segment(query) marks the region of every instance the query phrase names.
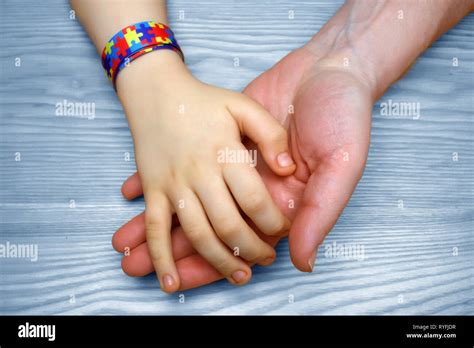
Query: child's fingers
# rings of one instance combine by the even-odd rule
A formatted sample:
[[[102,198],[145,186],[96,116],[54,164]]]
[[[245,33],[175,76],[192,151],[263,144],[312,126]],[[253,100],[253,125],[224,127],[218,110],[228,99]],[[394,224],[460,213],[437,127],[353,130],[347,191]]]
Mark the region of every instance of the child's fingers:
[[[128,276],[143,277],[155,271],[149,254],[148,247],[146,242],[134,245],[130,244],[130,251],[123,256],[122,261],[122,269]],[[181,227],[175,227],[172,232],[172,240],[173,254],[175,261],[178,261],[196,253]],[[276,237],[271,237],[257,232],[260,238],[270,245],[275,246],[279,239]],[[143,235],[143,241],[145,238],[145,227],[144,218],[143,219],[143,224],[136,222],[142,220],[140,219],[131,221],[138,225],[133,227]],[[125,236],[128,230],[124,225],[124,228],[120,230],[120,235],[117,231],[117,239],[126,238]],[[181,288],[183,288],[183,283],[187,283],[187,280],[182,277],[180,268],[177,266],[180,277]],[[144,213],[140,215],[144,217]],[[249,221],[249,225],[253,222]]]
[[[179,290],[182,291],[198,287],[211,283],[223,278],[223,275],[199,254],[193,253],[177,261],[176,264],[181,281]],[[148,275],[153,272],[153,266],[148,251],[147,243],[143,243],[133,250],[133,252],[129,257],[125,256],[122,260],[122,268],[127,275],[139,277]]]
[[[161,195],[151,194],[153,195],[146,195],[146,237],[152,262],[155,269],[162,289],[166,292],[170,293],[179,289],[180,281],[172,253],[171,236],[171,212],[167,198]]]
[[[254,263],[276,258],[274,249],[260,239],[244,220],[241,215],[223,179],[224,178],[215,178],[204,182],[199,182],[195,185],[195,189],[201,201],[215,231],[221,240],[239,256],[248,261]]]
[[[273,201],[264,184],[261,178],[255,169],[244,163],[239,164],[229,164],[223,167],[223,173],[226,183],[240,207],[245,213],[256,225],[260,231],[267,235],[281,235],[287,232],[291,226],[290,222],[281,212]]]
[[[145,241],[146,239],[145,213],[143,212],[133,218],[125,224],[118,229],[114,234],[112,238],[112,244],[115,250],[121,253],[129,251],[136,247]],[[176,226],[179,226],[179,222],[176,215],[173,215],[172,222],[172,227],[173,231]]]
[[[113,246],[117,252],[126,253],[126,256],[131,255],[133,250],[146,241],[146,236],[145,213],[141,213],[120,228],[114,235],[112,240]],[[194,250],[184,234],[180,226],[174,227],[172,223],[172,248],[174,259],[177,260],[190,254]]]
[[[180,278],[180,290],[185,290],[201,286],[213,282],[222,278],[221,274],[203,258],[195,252],[181,227],[173,228],[172,237],[173,253]],[[146,242],[132,249],[129,255],[122,258],[122,269],[127,275],[139,277],[146,276],[154,271]],[[259,234],[260,238],[266,240],[268,244],[275,246],[279,238]]]
[[[248,265],[239,258],[234,256],[231,252],[217,237],[208,221],[204,210],[199,200],[193,191],[185,189],[180,191],[178,195],[174,195],[172,200],[183,229],[187,237],[193,246],[195,250],[199,253],[225,277],[233,284],[240,285],[247,283],[251,277],[251,270]]]
[[[130,250],[130,252],[125,254],[122,260],[122,268],[125,273],[130,276],[145,276],[154,272],[154,269],[146,242],[137,245]],[[171,235],[173,256],[175,261],[185,258],[196,253],[181,227],[180,226],[173,229]],[[145,228],[143,225],[143,234],[145,234]],[[182,282],[182,278],[180,276],[180,282]]]
[[[208,262],[201,255],[193,253],[177,261],[176,264],[181,281],[179,290],[186,290],[202,286],[213,282],[223,278],[223,275]],[[130,257],[124,257],[122,260],[122,267],[125,273],[130,276],[145,276],[153,272],[153,267],[148,252],[147,243],[143,243],[134,250]]]
[[[176,262],[176,264],[181,281],[179,290],[186,290],[206,285],[223,278],[223,276],[207,261],[201,256],[201,255],[194,253],[182,258]],[[145,276],[153,272],[153,266],[148,252],[147,243],[143,243],[133,250],[133,253],[129,256],[124,256],[122,260],[122,268],[127,275],[132,276]]]
[[[288,140],[287,133],[281,124],[258,103],[247,97],[238,95],[240,96],[232,99],[236,101],[229,105],[229,110],[233,116],[237,119],[241,132],[247,136],[257,144],[266,162],[272,170],[274,172],[279,175],[286,176],[292,174],[296,168],[296,165],[291,157],[288,145]]]

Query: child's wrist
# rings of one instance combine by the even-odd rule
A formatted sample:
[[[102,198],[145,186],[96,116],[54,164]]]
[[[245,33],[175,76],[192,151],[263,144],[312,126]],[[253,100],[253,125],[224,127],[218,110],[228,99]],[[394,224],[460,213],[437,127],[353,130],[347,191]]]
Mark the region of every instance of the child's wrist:
[[[135,123],[146,124],[147,118],[154,117],[159,110],[149,110],[149,105],[156,105],[155,107],[171,102],[178,93],[183,93],[184,86],[194,79],[179,55],[175,52],[170,50],[157,50],[159,51],[150,52],[135,60],[127,67],[122,70],[117,78],[117,93],[124,107],[128,119],[131,126]]]
[[[117,93],[125,111],[133,136],[149,132],[153,128],[155,133],[157,128],[153,124],[167,122],[166,118],[174,114],[168,110],[179,110],[181,99],[185,97],[189,88],[197,81],[189,71],[179,55],[175,52],[170,50],[160,50],[148,53],[137,59],[121,71],[117,78]]]
[[[116,82],[118,96],[122,101],[131,95],[141,94],[143,88],[154,86],[160,89],[164,89],[180,79],[188,77],[191,75],[189,71],[179,55],[175,52],[171,50],[157,50],[146,54],[132,62],[121,71],[118,76]]]

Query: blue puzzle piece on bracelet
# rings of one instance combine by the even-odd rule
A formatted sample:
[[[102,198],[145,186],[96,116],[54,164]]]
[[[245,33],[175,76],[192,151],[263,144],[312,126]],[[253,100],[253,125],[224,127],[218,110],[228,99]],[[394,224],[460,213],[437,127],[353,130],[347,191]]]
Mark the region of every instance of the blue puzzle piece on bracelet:
[[[136,32],[143,35],[139,38],[141,39],[141,43],[144,44],[148,43],[150,44],[154,43],[154,38],[156,37],[152,34],[154,33],[150,33],[150,26],[147,24],[149,23],[141,23],[136,26]]]

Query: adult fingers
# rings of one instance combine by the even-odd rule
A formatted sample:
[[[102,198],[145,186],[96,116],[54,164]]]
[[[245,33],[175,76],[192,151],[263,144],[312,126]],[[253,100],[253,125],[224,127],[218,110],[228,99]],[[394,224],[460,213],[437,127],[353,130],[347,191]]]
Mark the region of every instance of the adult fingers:
[[[318,247],[321,245],[327,235],[335,224],[349,200],[362,174],[363,166],[354,166],[353,168],[339,167],[333,167],[321,165],[318,170],[311,175],[308,181],[298,210],[289,233],[289,243],[291,259],[296,268],[302,271],[311,272],[314,266]]]
[[[133,218],[119,229],[112,237],[112,244],[115,250],[122,253],[129,251],[146,241],[145,214],[144,212]]]
[[[133,218],[125,224],[118,229],[114,234],[112,238],[112,244],[115,250],[122,253],[129,251],[146,241],[145,213],[143,212]],[[179,226],[179,222],[176,215],[173,215],[172,222],[172,228]],[[174,243],[172,248],[175,248]]]
[[[154,269],[148,249],[147,243],[144,242],[132,248],[128,253],[126,253],[122,259],[122,269],[127,275],[136,277],[145,276],[155,271]],[[174,228],[171,234],[172,251],[174,260],[176,261],[196,253],[181,227],[179,226]]]
[[[135,172],[135,173],[126,179],[122,186],[121,190],[124,197],[129,200],[132,200],[142,195],[143,195],[143,190],[138,172]]]

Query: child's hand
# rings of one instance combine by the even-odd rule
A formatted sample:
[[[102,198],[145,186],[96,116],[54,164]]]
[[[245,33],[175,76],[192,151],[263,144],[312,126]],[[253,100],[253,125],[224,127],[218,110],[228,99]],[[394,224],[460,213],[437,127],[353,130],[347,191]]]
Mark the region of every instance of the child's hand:
[[[251,270],[244,260],[250,263],[270,264],[275,258],[274,249],[261,240],[246,223],[239,212],[238,205],[261,231],[269,235],[282,234],[289,229],[290,223],[273,202],[255,168],[255,156],[250,156],[240,140],[244,134],[258,144],[264,158],[272,170],[279,175],[290,175],[296,168],[289,155],[287,136],[282,126],[257,103],[244,95],[207,85],[198,81],[189,73],[177,54],[170,51],[160,51],[144,55],[119,74],[117,82],[118,92],[128,117],[134,140],[137,165],[143,187],[146,204],[146,226],[149,251],[162,288],[168,292],[176,291],[180,284],[171,249],[171,216],[175,212],[187,236],[196,250],[233,284],[242,284],[250,280]]]

